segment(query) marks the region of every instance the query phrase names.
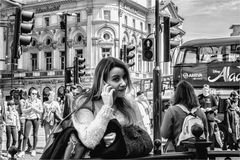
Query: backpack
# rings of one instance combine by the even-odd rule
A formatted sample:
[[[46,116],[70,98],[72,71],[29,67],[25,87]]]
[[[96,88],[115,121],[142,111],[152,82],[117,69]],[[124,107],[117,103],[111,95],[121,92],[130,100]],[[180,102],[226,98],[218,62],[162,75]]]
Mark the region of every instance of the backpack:
[[[185,118],[182,126],[182,130],[180,134],[178,139],[177,146],[179,146],[181,142],[181,141],[186,140],[192,138],[194,138],[194,135],[192,133],[192,127],[195,125],[199,125],[203,130],[204,126],[202,119],[198,117],[195,113],[197,110],[197,108],[193,108],[190,112],[184,105],[179,105],[181,104],[177,105],[186,113],[188,114]],[[205,137],[204,133],[199,137],[204,139]]]

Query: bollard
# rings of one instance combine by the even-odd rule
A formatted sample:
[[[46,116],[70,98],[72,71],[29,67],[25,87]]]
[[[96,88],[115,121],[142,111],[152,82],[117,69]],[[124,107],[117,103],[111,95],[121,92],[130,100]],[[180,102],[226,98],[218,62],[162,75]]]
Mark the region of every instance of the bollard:
[[[12,157],[8,159],[10,160],[16,160],[18,159],[14,158],[14,156],[17,152],[17,147],[13,146],[11,146],[10,148],[9,146],[8,152],[11,156]]]
[[[160,139],[156,139],[154,142],[154,154],[156,154],[160,155],[161,153],[161,147],[160,149],[161,145],[161,140]]]
[[[208,154],[207,147],[208,147],[213,143],[210,141],[205,140],[207,139],[200,139],[200,135],[201,136],[203,132],[203,128],[201,126],[197,125],[193,125],[191,129],[192,133],[194,136],[194,137],[187,140],[182,141],[181,143],[187,147],[189,152],[195,152],[195,159],[207,160],[208,158]]]

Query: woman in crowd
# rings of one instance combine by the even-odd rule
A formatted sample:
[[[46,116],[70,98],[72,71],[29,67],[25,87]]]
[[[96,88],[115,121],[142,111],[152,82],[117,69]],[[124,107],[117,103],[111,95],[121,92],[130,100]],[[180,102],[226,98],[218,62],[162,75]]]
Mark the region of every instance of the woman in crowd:
[[[27,115],[26,116],[24,128],[24,136],[22,150],[18,155],[20,157],[24,156],[25,154],[26,145],[30,134],[31,127],[33,127],[33,150],[31,151],[31,155],[34,156],[36,156],[36,149],[38,138],[38,132],[40,123],[40,119],[43,111],[42,103],[40,99],[38,99],[37,94],[38,96],[38,92],[36,88],[31,88],[29,91],[29,96],[30,96],[26,101],[26,108],[22,110],[23,114]]]
[[[230,95],[230,98],[227,99],[227,112],[226,117],[227,121],[227,125],[229,137],[229,149],[234,150],[238,150],[239,146],[238,147],[238,143],[240,139],[240,135],[239,131],[240,127],[239,128],[240,115],[240,111],[238,105],[238,93],[236,91],[232,91]]]
[[[10,100],[7,104],[6,113],[6,138],[7,136],[6,149],[8,150],[10,146],[11,139],[12,137],[12,146],[15,146],[17,142],[17,131],[20,130],[19,114],[18,113],[16,109],[16,106],[14,100]],[[12,157],[9,155],[8,153],[8,157]]]
[[[53,91],[49,91],[48,100],[43,103],[43,109],[42,126],[44,127],[45,133],[45,140],[47,143],[47,140],[52,130],[57,122],[56,116],[54,115],[58,115],[58,118],[61,114],[61,110],[58,102],[54,100],[55,93]]]
[[[121,126],[128,126],[134,124],[146,130],[143,123],[140,112],[134,100],[129,98],[125,96],[127,89],[131,89],[131,81],[129,72],[127,66],[121,61],[117,59],[112,57],[107,58],[103,58],[96,67],[94,75],[94,81],[92,86],[92,90],[85,95],[80,96],[76,101],[76,108],[80,108],[73,116],[73,123],[78,133],[79,137],[82,142],[87,148],[94,149],[103,141],[107,148],[109,146],[115,141],[116,136],[116,132],[111,132],[105,135],[104,134],[107,128],[109,121],[116,118]],[[138,148],[133,148],[136,150]]]
[[[24,134],[24,127],[26,115],[22,113],[22,114],[19,115],[20,121],[20,130],[18,132],[18,151],[21,152],[21,148]],[[27,91],[22,89],[21,89],[19,93],[20,94],[19,97],[20,95],[19,99],[20,99],[19,101],[21,111],[22,110],[26,108],[26,99],[28,98]],[[28,138],[27,144],[28,146],[28,150],[27,148],[26,152],[30,152],[32,148],[32,146],[30,142],[30,139]]]
[[[172,144],[175,149],[175,151],[186,151],[186,148],[182,147],[181,145],[177,145],[178,140],[181,132],[184,120],[187,116],[188,114],[179,106],[182,105],[190,111],[193,109],[197,109],[194,113],[202,120],[204,126],[203,130],[205,135],[205,137],[207,137],[208,129],[206,116],[204,112],[199,108],[199,104],[197,96],[195,94],[194,89],[190,83],[186,81],[180,81],[176,89],[173,100],[173,106],[171,106],[167,109],[165,114],[164,117],[161,128],[161,133],[162,137],[168,139],[169,142],[172,142],[166,144]],[[168,147],[167,145],[166,148]]]

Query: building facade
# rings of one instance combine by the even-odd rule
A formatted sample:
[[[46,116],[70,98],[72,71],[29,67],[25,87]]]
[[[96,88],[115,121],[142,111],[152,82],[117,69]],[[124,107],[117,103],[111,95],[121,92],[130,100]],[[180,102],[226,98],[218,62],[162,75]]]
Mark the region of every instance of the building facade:
[[[34,24],[34,28],[31,34],[33,39],[30,45],[22,47],[20,58],[15,66],[11,67],[9,59],[11,59],[11,45],[13,42],[13,28],[0,27],[1,36],[0,43],[2,50],[0,51],[2,56],[3,61],[0,61],[1,76],[0,85],[4,95],[9,95],[10,88],[24,88],[28,90],[34,86],[40,91],[41,96],[45,97],[50,89],[55,91],[58,96],[62,96],[64,88],[65,44],[65,32],[61,28],[60,22],[64,20],[60,13],[76,14],[74,16],[67,16],[67,67],[73,67],[74,57],[82,57],[86,58],[86,72],[85,76],[81,77],[81,85],[87,88],[91,87],[94,68],[101,59],[108,56],[120,57],[119,52],[123,45],[131,45],[136,47],[134,51],[135,56],[134,60],[135,64],[130,70],[134,85],[136,91],[141,89],[141,80],[152,78],[152,73],[154,66],[154,62],[146,62],[142,60],[142,39],[153,33],[154,33],[155,15],[155,7],[152,7],[151,0],[148,1],[147,6],[143,6],[131,0],[45,0],[25,0],[22,9],[27,11],[31,11],[35,13]],[[160,8],[161,16],[167,15],[174,18],[179,19],[182,23],[184,19],[177,14],[177,7],[171,2],[161,3]],[[14,6],[5,2],[1,10],[1,19],[7,20],[15,11]],[[171,74],[170,64],[160,63],[163,70],[163,74]]]

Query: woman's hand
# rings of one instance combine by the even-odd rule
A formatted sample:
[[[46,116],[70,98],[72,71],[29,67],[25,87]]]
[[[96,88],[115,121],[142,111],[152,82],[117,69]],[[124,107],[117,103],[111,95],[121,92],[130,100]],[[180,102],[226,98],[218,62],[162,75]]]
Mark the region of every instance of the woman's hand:
[[[113,105],[113,91],[114,93],[115,89],[113,89],[111,85],[107,84],[105,84],[102,90],[102,93],[101,94],[104,105],[111,106]]]
[[[112,132],[103,137],[106,147],[109,147],[114,141],[116,137],[116,133]]]

